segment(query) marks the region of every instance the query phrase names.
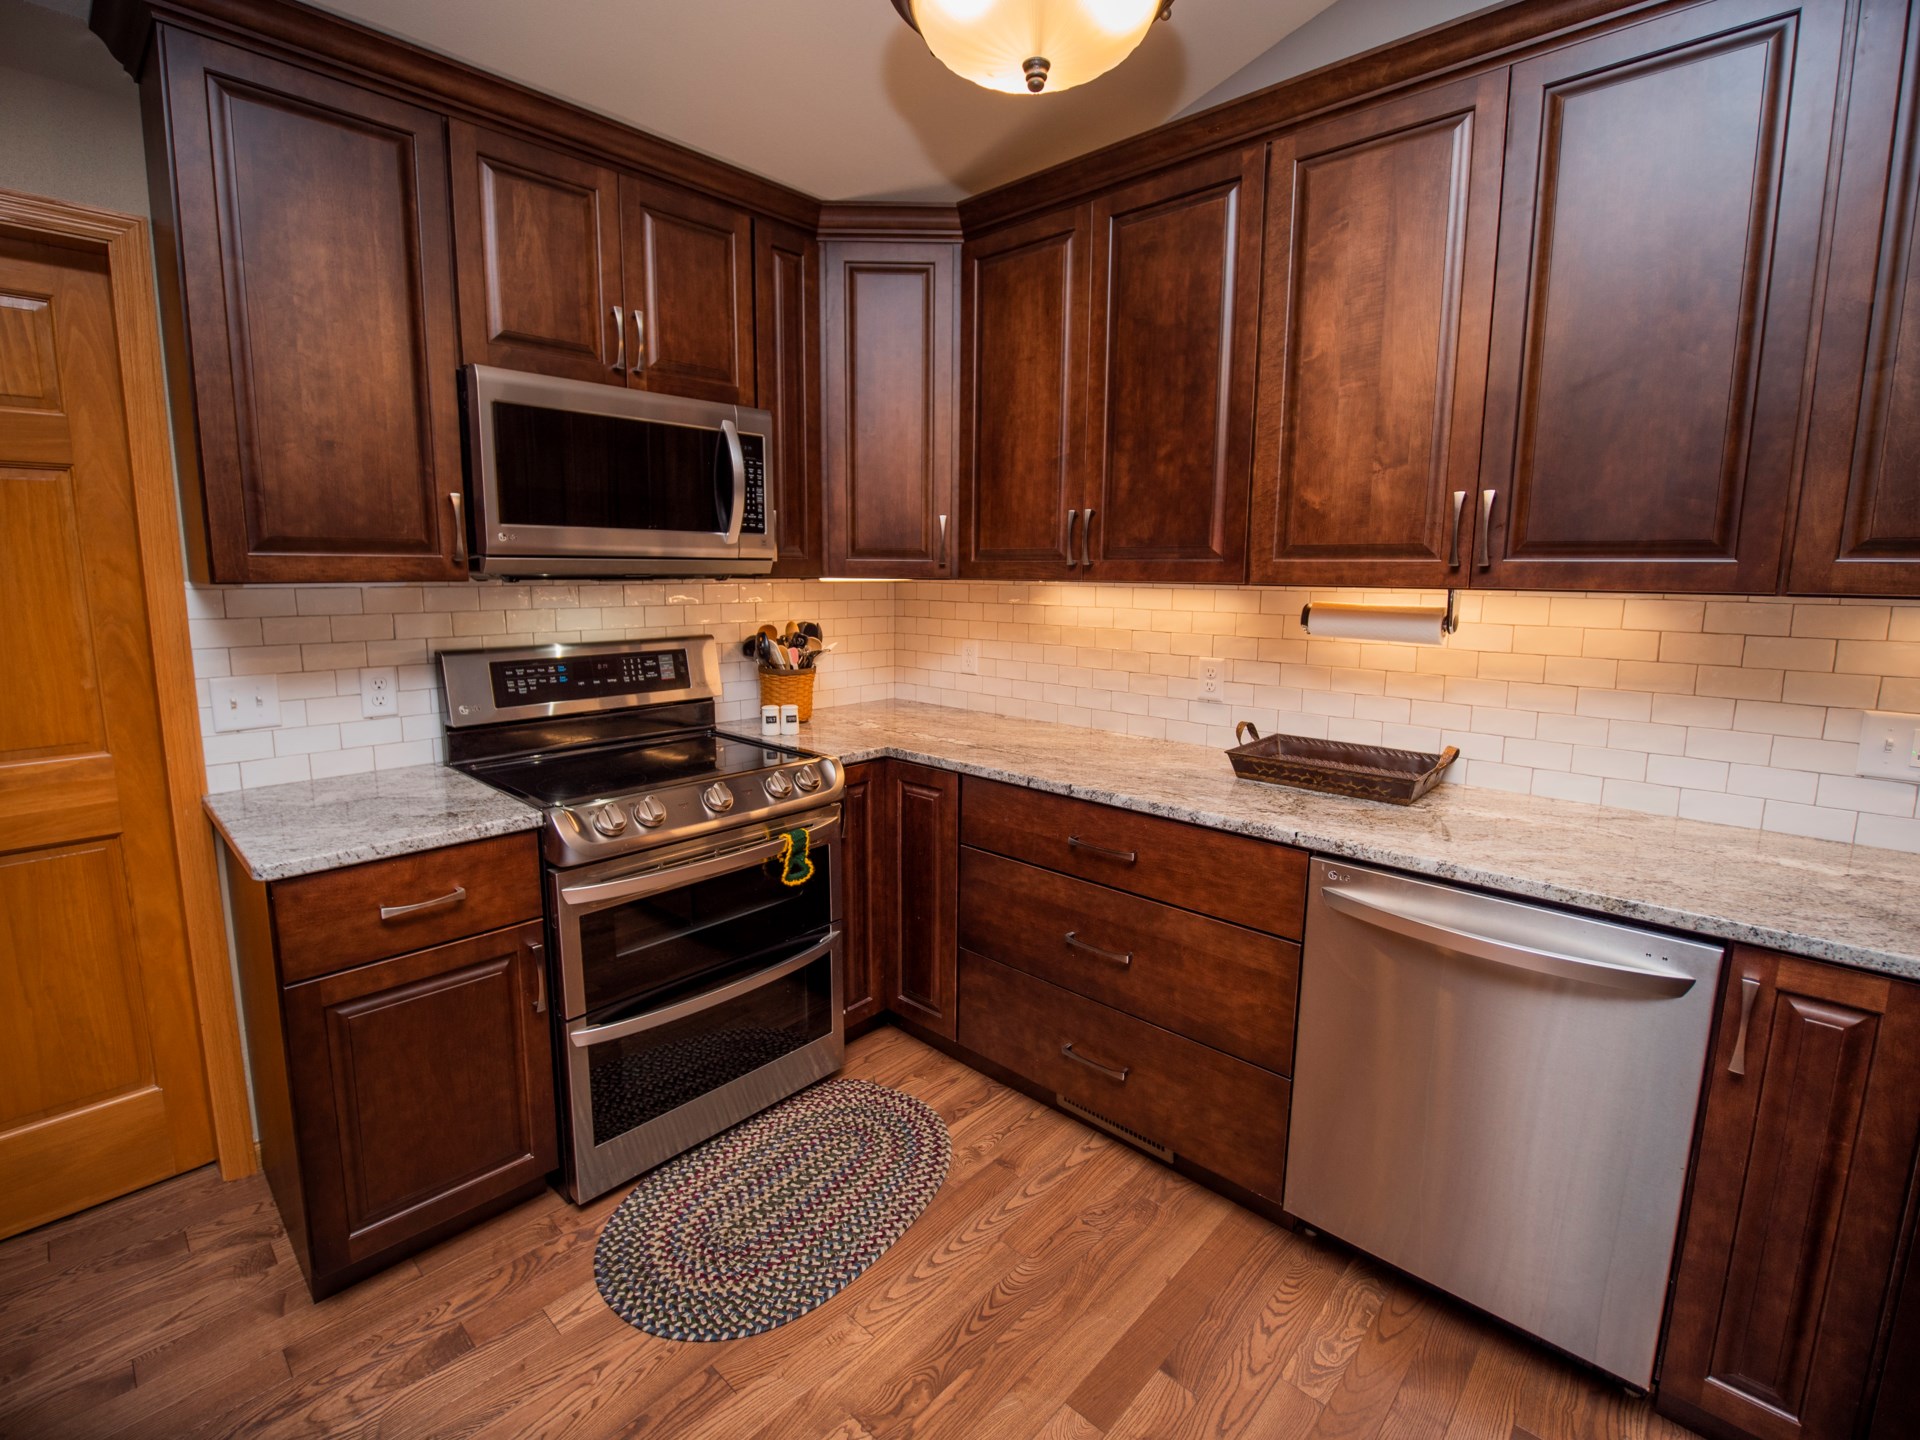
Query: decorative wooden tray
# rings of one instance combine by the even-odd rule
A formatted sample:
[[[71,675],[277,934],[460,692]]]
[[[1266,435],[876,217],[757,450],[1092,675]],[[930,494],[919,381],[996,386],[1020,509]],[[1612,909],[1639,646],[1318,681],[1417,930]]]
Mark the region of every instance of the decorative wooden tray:
[[[1227,753],[1236,774],[1245,779],[1409,806],[1428,793],[1460,753],[1451,745],[1437,754],[1282,734],[1261,737],[1250,723],[1242,721],[1235,732],[1242,743]]]

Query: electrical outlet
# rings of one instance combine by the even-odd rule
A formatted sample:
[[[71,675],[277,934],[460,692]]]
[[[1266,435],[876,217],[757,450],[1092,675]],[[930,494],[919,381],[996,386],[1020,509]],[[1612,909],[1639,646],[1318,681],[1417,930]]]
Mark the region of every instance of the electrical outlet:
[[[1223,678],[1223,662],[1218,659],[1202,659],[1199,664],[1199,677],[1201,684],[1201,698],[1218,701],[1221,697]]]
[[[397,714],[397,670],[393,667],[367,667],[360,670],[362,707],[363,716],[370,718]]]
[[[277,675],[262,675],[214,678],[210,683],[214,729],[221,732],[276,727],[282,724]]]
[[[1858,774],[1920,783],[1920,716],[1893,712],[1867,711],[1862,720],[1856,768]]]
[[[980,668],[980,653],[978,641],[973,640],[962,641],[960,649],[960,671],[965,674],[978,675]]]

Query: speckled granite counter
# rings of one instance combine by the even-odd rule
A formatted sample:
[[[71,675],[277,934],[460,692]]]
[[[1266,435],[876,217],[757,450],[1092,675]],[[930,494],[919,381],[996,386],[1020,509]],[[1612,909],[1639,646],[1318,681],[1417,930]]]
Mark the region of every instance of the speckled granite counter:
[[[1417,805],[1405,808],[1274,787],[1235,778],[1223,753],[1207,748],[918,704],[876,703],[823,710],[802,730],[801,743],[851,762],[890,756],[1637,921],[1920,979],[1920,856],[1448,785]]]
[[[455,770],[429,765],[216,794],[206,798],[205,806],[235,853],[257,881],[280,880],[397,855],[538,828],[542,813]]]

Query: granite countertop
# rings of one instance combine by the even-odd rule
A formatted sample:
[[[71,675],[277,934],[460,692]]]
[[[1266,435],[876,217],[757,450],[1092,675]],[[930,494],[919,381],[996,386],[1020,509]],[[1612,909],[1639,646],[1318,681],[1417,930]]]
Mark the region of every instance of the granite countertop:
[[[880,702],[819,711],[802,730],[801,743],[849,761],[893,757],[1618,917],[1920,980],[1920,856],[1459,786],[1444,786],[1413,807],[1398,807],[1239,780],[1220,750],[921,704]]]
[[[234,853],[256,881],[281,880],[398,855],[539,828],[541,812],[485,784],[443,766],[426,765],[216,794],[203,802]]]

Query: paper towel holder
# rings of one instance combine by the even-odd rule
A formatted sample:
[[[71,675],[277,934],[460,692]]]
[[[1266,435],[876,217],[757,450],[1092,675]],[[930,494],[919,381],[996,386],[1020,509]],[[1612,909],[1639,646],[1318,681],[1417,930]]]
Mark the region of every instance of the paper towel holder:
[[[1442,619],[1440,628],[1443,635],[1451,635],[1457,630],[1458,624],[1455,600],[1455,591],[1450,588],[1446,591],[1445,612]],[[1302,606],[1300,619],[1303,630],[1310,630],[1310,618],[1313,604],[1309,602]]]

